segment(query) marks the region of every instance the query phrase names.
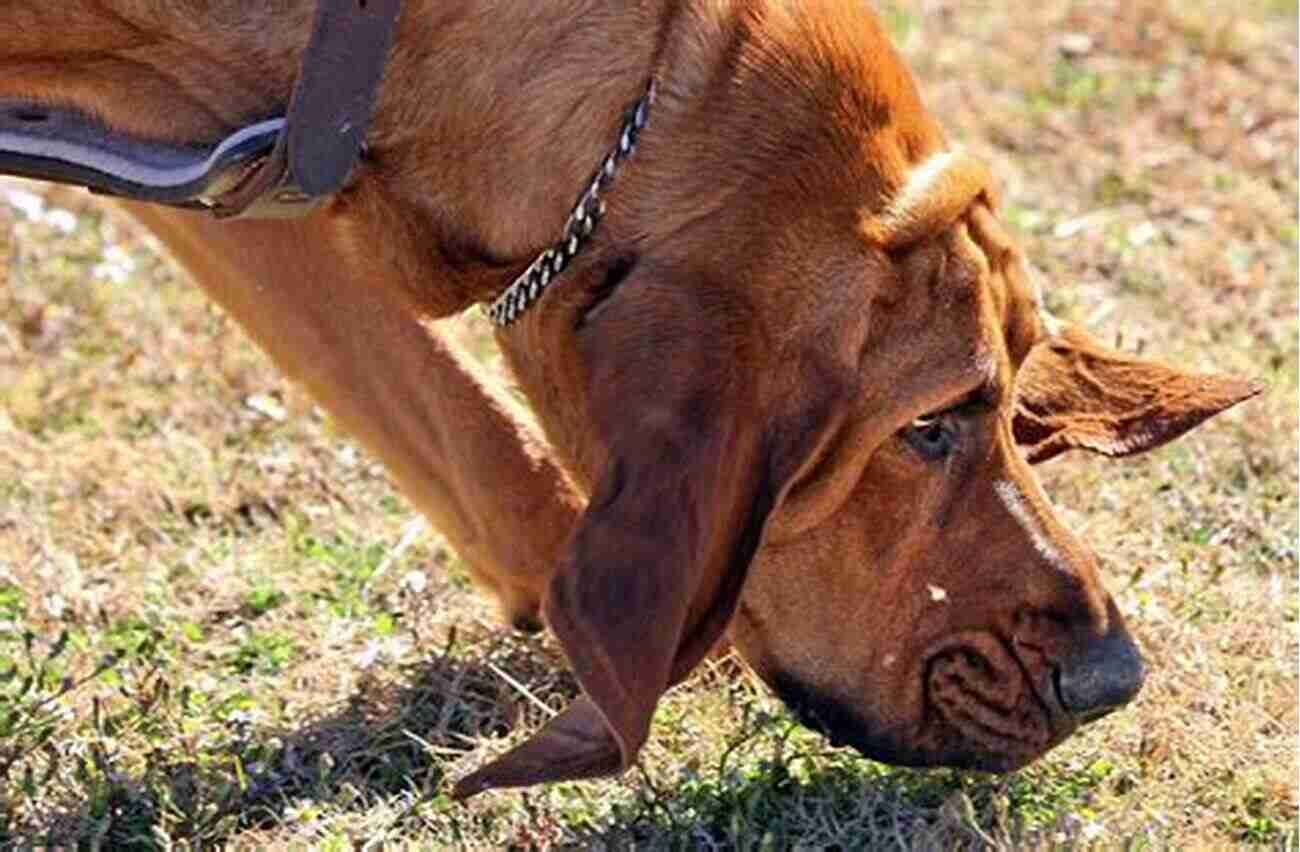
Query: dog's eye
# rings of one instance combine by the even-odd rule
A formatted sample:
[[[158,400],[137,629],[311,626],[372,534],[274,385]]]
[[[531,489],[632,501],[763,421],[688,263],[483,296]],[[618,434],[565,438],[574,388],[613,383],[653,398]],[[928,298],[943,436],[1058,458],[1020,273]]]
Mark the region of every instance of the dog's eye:
[[[956,430],[951,411],[931,413],[915,419],[901,431],[902,437],[926,460],[938,460],[947,456],[953,450],[956,440]]]

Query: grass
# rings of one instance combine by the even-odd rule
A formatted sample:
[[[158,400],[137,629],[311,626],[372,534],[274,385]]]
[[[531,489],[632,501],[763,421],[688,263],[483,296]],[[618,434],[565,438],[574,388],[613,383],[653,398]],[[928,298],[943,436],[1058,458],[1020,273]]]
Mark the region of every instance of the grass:
[[[1055,286],[1050,306],[1113,339],[1191,366],[1231,370],[1266,380],[1270,392],[1169,447],[1128,463],[1066,458],[1041,470],[1065,518],[1099,549],[1113,591],[1153,669],[1135,705],[1092,726],[1036,764],[1009,777],[894,769],[862,760],[804,730],[731,659],[715,660],[665,698],[641,764],[622,779],[484,796],[462,807],[446,800],[446,783],[522,736],[576,693],[552,643],[504,631],[437,535],[412,513],[380,471],[165,261],[149,237],[81,192],[7,181],[0,186],[0,780],[0,845],[111,848],[446,846],[973,848],[1214,848],[1250,843],[1297,848],[1297,432],[1296,5],[1252,0],[1227,6],[1202,0],[886,5],[886,18],[950,134],[989,162],[1002,183],[1006,216]],[[468,316],[456,330],[486,352],[484,327]]]

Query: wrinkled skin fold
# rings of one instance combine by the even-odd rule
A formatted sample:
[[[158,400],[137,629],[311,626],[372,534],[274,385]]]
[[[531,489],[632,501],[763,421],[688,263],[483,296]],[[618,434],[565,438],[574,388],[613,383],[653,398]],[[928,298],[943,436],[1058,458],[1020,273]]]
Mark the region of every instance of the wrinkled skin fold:
[[[1117,458],[1152,450],[1260,390],[1241,378],[1196,373],[1106,349],[1080,329],[1042,317],[1038,283],[1003,225],[988,169],[947,141],[871,12],[861,2],[507,3],[502,0],[406,0],[360,164],[346,188],[305,221],[215,223],[197,214],[131,205],[218,303],[386,465],[406,494],[444,533],[516,625],[544,622],[557,636],[585,694],[523,744],[458,782],[455,795],[620,772],[637,758],[659,698],[725,637],[803,722],[871,757],[895,763],[1009,770],[1035,759],[1087,721],[1120,707],[1140,689],[1144,666],[1088,547],[1058,519],[1030,466],[1076,448]],[[17,0],[2,12],[9,33],[0,47],[0,109],[73,108],[99,119],[111,136],[170,144],[205,144],[284,109],[314,4]],[[660,94],[635,156],[621,169],[600,233],[525,317],[497,338],[534,415],[441,337],[434,321],[494,296],[556,235],[571,202],[610,143],[621,113],[653,73]]]

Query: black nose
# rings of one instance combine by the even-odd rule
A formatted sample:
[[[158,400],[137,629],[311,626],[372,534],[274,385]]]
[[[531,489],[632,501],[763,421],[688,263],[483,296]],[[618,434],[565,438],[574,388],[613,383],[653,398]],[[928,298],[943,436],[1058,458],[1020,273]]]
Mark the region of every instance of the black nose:
[[[1082,651],[1060,668],[1057,682],[1058,696],[1065,710],[1085,722],[1095,719],[1129,702],[1141,688],[1145,674],[1145,667],[1137,648],[1124,628],[1116,625],[1102,638],[1091,643]]]

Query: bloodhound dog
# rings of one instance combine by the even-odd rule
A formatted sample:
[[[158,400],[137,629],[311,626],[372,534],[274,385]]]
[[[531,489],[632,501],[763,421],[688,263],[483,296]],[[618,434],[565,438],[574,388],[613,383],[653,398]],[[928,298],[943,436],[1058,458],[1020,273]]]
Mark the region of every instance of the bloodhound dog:
[[[724,637],[804,722],[874,758],[901,764],[1013,769],[1043,754],[1081,724],[1126,703],[1141,686],[1144,665],[1086,545],[1059,520],[1030,465],[1075,448],[1120,457],[1158,446],[1258,391],[1249,381],[1187,372],[1109,350],[1077,328],[1043,318],[1035,276],[1002,223],[989,172],[946,139],[874,16],[860,0],[683,2],[447,0],[229,0],[11,0],[0,50],[0,170],[79,183],[119,196],[267,352],[376,455],[519,626],[541,620],[558,638],[584,694],[525,743],[459,782],[455,794],[611,773],[628,767],[647,738],[656,701]],[[485,302],[531,415],[443,337],[432,321]]]

